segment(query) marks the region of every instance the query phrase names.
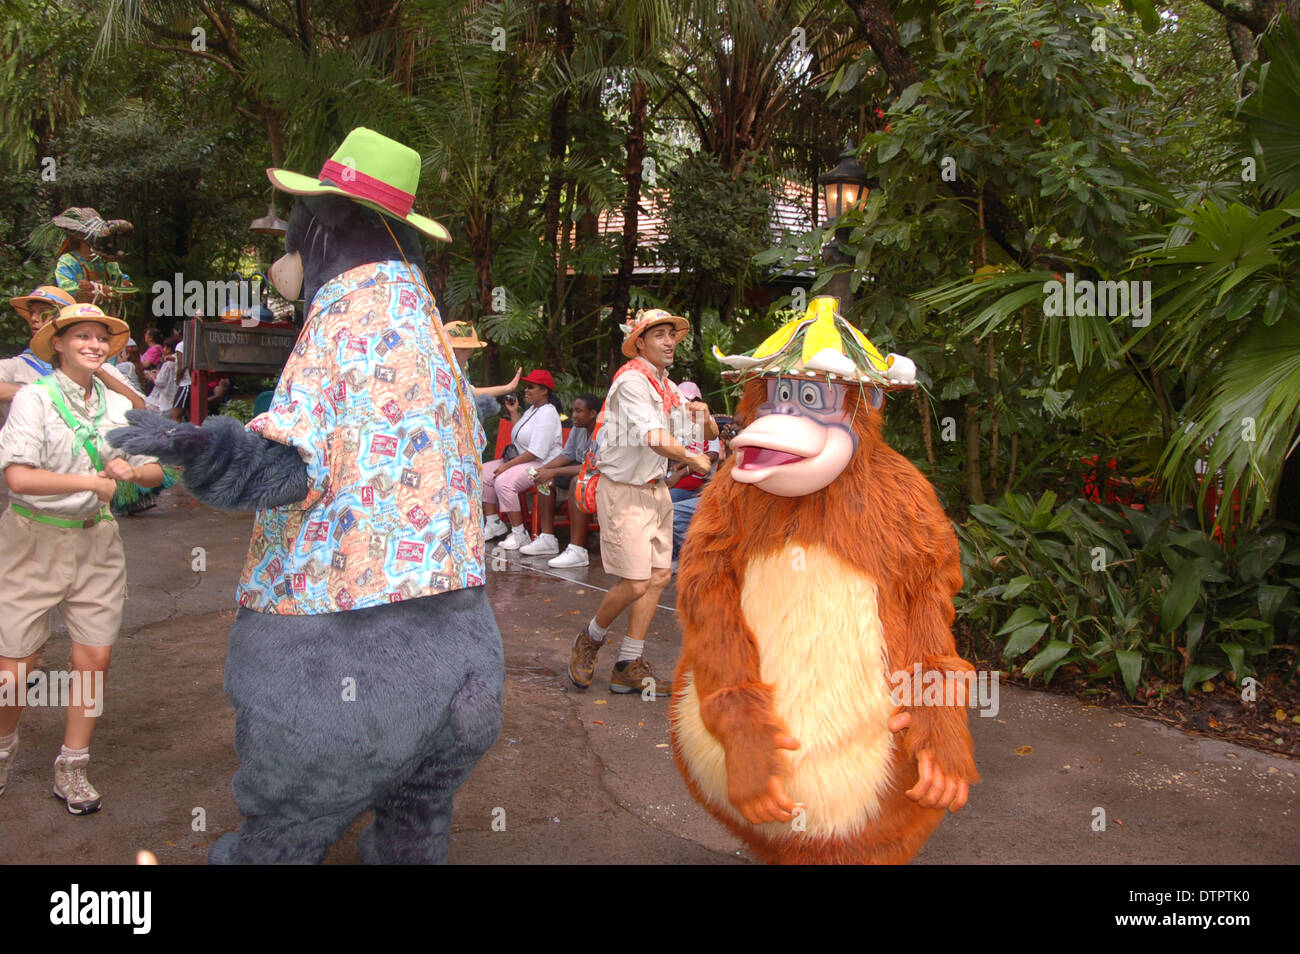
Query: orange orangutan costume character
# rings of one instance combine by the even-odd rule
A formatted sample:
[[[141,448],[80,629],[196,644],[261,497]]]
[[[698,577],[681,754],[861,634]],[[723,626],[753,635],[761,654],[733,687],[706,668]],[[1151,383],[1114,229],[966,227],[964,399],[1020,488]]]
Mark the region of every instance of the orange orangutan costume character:
[[[945,814],[963,807],[976,772],[963,695],[950,705],[898,704],[898,672],[972,673],[972,667],[956,655],[951,629],[961,577],[958,542],[930,484],[909,461],[882,442],[884,391],[914,386],[915,365],[903,356],[882,357],[866,338],[835,312],[835,298],[817,298],[805,318],[787,324],[749,356],[717,357],[749,379],[735,417],[749,425],[731,442],[735,453],[719,470],[701,500],[680,560],[678,611],[685,630],[670,719],[675,760],[693,796],[765,861],[785,863],[903,863],[914,857]]]

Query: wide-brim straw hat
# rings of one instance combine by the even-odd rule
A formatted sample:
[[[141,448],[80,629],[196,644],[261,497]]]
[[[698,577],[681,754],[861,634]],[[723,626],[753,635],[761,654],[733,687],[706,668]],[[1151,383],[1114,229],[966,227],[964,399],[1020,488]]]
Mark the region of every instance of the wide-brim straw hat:
[[[364,127],[358,127],[350,132],[316,177],[277,168],[267,168],[267,176],[277,189],[296,195],[339,195],[357,202],[380,213],[407,223],[427,236],[444,241],[452,240],[449,231],[436,221],[411,211],[418,188],[421,161],[419,153],[407,146]]]
[[[838,300],[829,296],[819,296],[811,301],[804,316],[786,323],[748,355],[723,355],[714,345],[713,356],[730,370],[722,374],[723,380],[734,381],[760,377],[809,378],[844,384],[869,384],[888,392],[916,388],[916,366],[908,357],[898,354],[882,355],[866,336],[838,313]]]
[[[122,320],[105,314],[97,306],[90,304],[74,304],[63,307],[55,318],[42,327],[31,340],[30,347],[33,353],[43,361],[52,362],[55,354],[52,340],[60,329],[85,321],[93,321],[104,325],[110,334],[109,349],[105,361],[120,353],[130,338],[129,326]]]
[[[56,311],[68,305],[76,304],[75,298],[68,292],[56,286],[44,285],[36,288],[28,295],[11,298],[10,303],[17,313],[25,319],[30,319],[32,303],[43,302],[52,305]]]
[[[623,355],[631,359],[637,357],[636,342],[644,333],[654,326],[667,323],[675,327],[674,342],[679,344],[690,332],[690,322],[683,317],[671,314],[664,309],[654,308],[638,311],[632,324],[620,326],[626,335],[621,348]]]
[[[463,321],[455,321],[444,324],[444,328],[451,342],[453,349],[480,349],[488,347],[488,343],[483,341],[478,338],[476,329],[468,323]]]

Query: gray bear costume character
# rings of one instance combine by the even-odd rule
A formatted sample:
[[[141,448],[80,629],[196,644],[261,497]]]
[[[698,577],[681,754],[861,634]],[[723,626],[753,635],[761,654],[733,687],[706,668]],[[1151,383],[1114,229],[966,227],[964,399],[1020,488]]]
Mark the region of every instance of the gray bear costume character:
[[[268,411],[243,428],[232,418],[210,417],[201,428],[164,420],[143,410],[127,415],[133,426],[110,433],[113,444],[184,466],[186,486],[201,500],[218,508],[257,510],[226,662],[225,687],[236,713],[236,750],[242,763],[233,784],[244,826],[218,840],[209,854],[212,863],[317,863],[360,813],[373,807],[376,821],[360,836],[361,859],[374,863],[433,863],[445,860],[454,794],[500,732],[504,669],[501,639],[484,587],[480,468],[483,433],[422,273],[418,235],[406,222],[444,238],[442,227],[408,212],[419,164],[418,153],[368,130],[353,131],[333,158],[317,179],[269,169],[273,183],[298,193],[286,238],[287,255],[270,272],[279,289],[293,293],[299,275],[310,311]],[[368,173],[364,156],[377,150],[389,152],[388,182]],[[414,164],[406,186],[391,173],[393,154]]]

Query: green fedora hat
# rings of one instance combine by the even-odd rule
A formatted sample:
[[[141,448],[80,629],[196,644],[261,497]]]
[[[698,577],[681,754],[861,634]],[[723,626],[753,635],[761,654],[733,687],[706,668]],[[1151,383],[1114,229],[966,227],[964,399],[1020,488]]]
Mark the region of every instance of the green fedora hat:
[[[277,168],[267,168],[267,176],[275,187],[288,193],[302,195],[336,194],[358,202],[381,213],[408,223],[422,233],[436,239],[450,242],[451,236],[447,229],[436,221],[411,211],[418,187],[421,159],[416,150],[364,127],[358,127],[350,132],[316,177]]]

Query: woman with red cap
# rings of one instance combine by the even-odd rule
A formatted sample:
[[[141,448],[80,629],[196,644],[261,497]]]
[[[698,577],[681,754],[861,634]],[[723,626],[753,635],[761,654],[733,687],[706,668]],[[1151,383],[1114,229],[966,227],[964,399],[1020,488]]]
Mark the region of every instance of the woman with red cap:
[[[502,458],[485,463],[482,470],[483,508],[486,520],[484,540],[508,534],[499,546],[513,551],[531,540],[523,524],[518,495],[534,486],[528,471],[531,466],[543,464],[558,455],[562,448],[562,426],[558,410],[552,397],[554,382],[552,375],[544,370],[535,370],[522,378],[526,409],[513,425],[511,444]],[[509,521],[509,527],[498,515],[498,511]]]

